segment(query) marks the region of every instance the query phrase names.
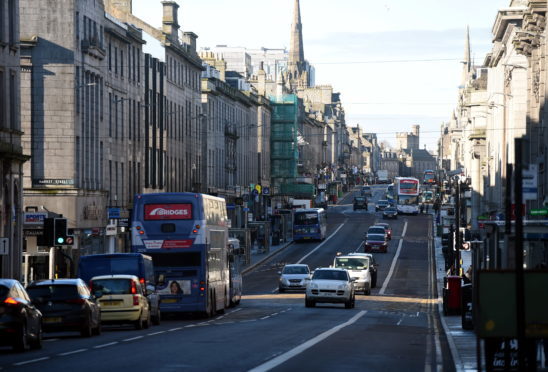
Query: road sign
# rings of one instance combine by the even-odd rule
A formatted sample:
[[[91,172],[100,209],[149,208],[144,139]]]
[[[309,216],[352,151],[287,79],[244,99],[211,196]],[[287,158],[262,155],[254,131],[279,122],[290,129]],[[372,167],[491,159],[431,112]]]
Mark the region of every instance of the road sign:
[[[538,166],[535,164],[529,164],[528,169],[523,169],[522,175],[523,179],[522,183],[523,197],[523,201],[530,200],[536,200],[538,193]]]
[[[9,238],[0,238],[0,255],[8,255],[9,249]]]
[[[270,195],[270,188],[268,187],[263,187],[262,190],[263,195]]]
[[[540,208],[542,209],[531,209],[530,214],[530,215],[535,216],[544,216],[548,215],[548,209],[544,208]]]

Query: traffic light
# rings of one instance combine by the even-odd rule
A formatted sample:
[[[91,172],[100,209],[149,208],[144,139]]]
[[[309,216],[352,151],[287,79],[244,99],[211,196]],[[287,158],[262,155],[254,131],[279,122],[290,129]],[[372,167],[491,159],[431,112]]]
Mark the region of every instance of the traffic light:
[[[66,245],[67,235],[67,222],[66,218],[55,218],[54,221],[54,241],[53,245],[56,246]]]

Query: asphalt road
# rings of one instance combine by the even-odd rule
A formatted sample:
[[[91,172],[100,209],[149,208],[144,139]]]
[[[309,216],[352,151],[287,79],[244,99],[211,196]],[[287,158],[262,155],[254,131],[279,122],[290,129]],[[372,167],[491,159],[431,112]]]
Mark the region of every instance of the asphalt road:
[[[454,371],[453,365],[437,312],[432,273],[432,252],[429,216],[402,216],[391,223],[394,234],[387,254],[375,254],[379,265],[378,281],[370,296],[357,296],[356,309],[344,309],[343,305],[320,304],[313,308],[304,308],[304,293],[277,293],[278,272],[285,263],[306,263],[312,268],[330,265],[337,252],[347,253],[360,249],[364,233],[371,224],[381,220],[382,215],[370,207],[369,211],[353,211],[350,194],[339,206],[328,208],[328,238],[322,242],[294,244],[244,277],[245,295],[240,306],[210,320],[189,317],[163,321],[161,325],[142,331],[117,327],[105,327],[102,335],[86,339],[74,334],[48,334],[42,350],[17,354],[6,348],[0,348],[0,368],[4,370],[47,371],[186,371],[245,371],[249,370],[306,371]],[[381,197],[384,187],[374,187],[373,201]]]

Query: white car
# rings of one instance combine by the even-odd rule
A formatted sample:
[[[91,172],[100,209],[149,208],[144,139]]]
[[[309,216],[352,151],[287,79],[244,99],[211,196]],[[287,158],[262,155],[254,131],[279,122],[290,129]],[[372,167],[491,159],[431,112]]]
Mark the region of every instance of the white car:
[[[279,282],[279,292],[282,293],[288,290],[305,290],[310,279],[310,270],[307,264],[289,264],[285,265],[282,271],[278,273],[280,275]]]
[[[347,309],[355,307],[355,297],[354,284],[347,270],[335,268],[320,268],[315,270],[311,280],[306,290],[305,303],[305,307],[314,307],[316,303],[344,303]]]
[[[333,267],[347,270],[354,282],[355,291],[361,291],[366,295],[370,295],[372,286],[371,269],[371,262],[370,258],[364,255],[360,256],[346,255],[340,255],[334,258]]]

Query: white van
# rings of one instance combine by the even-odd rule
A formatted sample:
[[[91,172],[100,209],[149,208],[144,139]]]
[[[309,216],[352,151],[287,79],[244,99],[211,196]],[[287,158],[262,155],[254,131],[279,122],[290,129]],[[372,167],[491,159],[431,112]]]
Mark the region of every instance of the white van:
[[[335,257],[333,264],[334,268],[346,269],[349,273],[351,278],[355,280],[354,285],[356,291],[362,291],[366,295],[370,295],[371,291],[371,269],[370,258],[366,256],[344,255],[340,255]]]

